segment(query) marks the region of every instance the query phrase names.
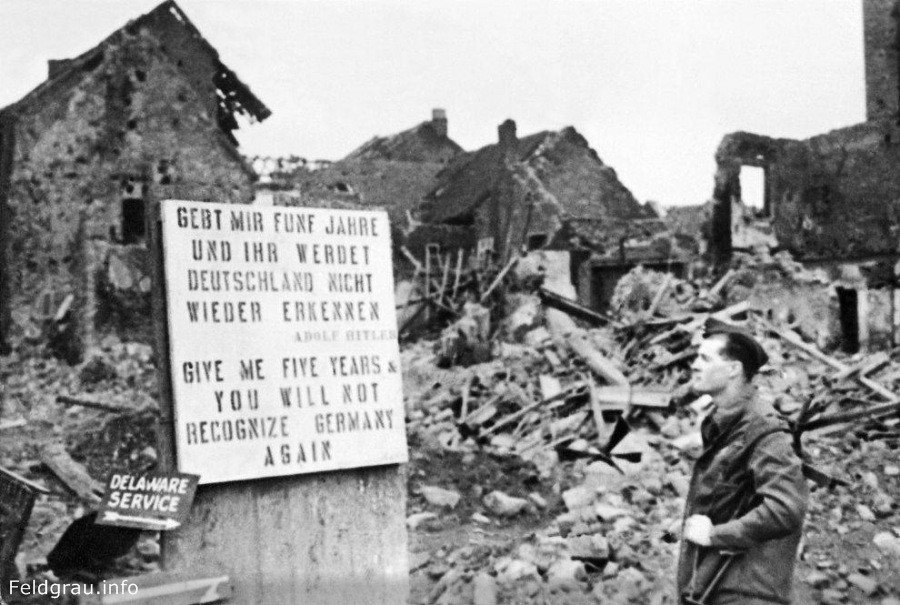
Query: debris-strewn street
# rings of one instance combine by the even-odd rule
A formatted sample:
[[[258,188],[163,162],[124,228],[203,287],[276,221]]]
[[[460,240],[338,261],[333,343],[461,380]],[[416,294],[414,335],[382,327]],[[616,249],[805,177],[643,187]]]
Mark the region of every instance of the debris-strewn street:
[[[678,284],[641,269],[622,280],[614,295],[620,310],[581,328],[571,319],[570,332],[554,333],[553,307],[541,303],[540,291],[552,291],[553,283],[535,281],[528,268],[551,257],[528,257],[502,281],[508,310],[495,330],[485,326],[484,341],[464,320],[450,325],[439,340],[414,339],[403,348],[403,362],[410,458],[407,468],[411,603],[671,603],[682,510],[692,461],[699,448],[698,425],[706,403],[684,388],[696,328],[710,314],[746,325],[760,337],[771,358],[758,380],[760,391],[799,427],[812,427],[801,439],[807,461],[827,477],[813,491],[797,577],[797,603],[889,603],[900,594],[900,521],[896,497],[900,484],[896,409],[885,412],[885,397],[900,383],[900,364],[889,352],[865,356],[827,355],[785,325],[773,324],[747,304],[726,305],[728,288],[706,280]],[[113,468],[139,470],[155,466],[156,375],[151,347],[108,337],[83,363],[71,367],[50,355],[36,340],[40,331],[29,317],[18,315],[15,353],[3,358],[2,375],[5,386],[0,464],[50,489],[37,502],[16,564],[21,578],[49,575],[46,557],[70,521],[97,503],[97,480]],[[158,569],[158,536],[147,532],[129,552],[92,570],[102,577],[131,575]],[[486,362],[469,355],[447,355],[448,347],[463,354],[474,344],[486,345]],[[653,314],[640,313],[642,297],[654,305]],[[835,425],[821,419],[836,415],[848,420]],[[626,379],[621,385],[609,380],[619,373]],[[480,316],[473,302],[468,315]]]
[[[363,11],[332,3],[137,0],[102,2],[5,0],[0,29],[0,462],[0,605],[156,605],[231,602],[241,605],[393,605],[708,604],[736,597],[786,602],[795,551],[793,603],[900,605],[900,0],[756,6],[656,2],[524,3],[515,10],[492,0],[444,13],[426,3],[373,3]],[[123,599],[22,592],[24,582],[69,589],[132,586]]]

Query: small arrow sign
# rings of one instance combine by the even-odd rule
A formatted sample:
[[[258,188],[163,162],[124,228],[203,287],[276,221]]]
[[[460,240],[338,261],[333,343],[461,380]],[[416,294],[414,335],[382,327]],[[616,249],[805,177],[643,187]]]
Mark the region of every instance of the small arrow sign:
[[[102,520],[104,522],[121,524],[123,525],[128,524],[134,527],[144,529],[167,530],[175,529],[180,526],[179,522],[169,518],[161,519],[150,518],[125,515],[110,511],[105,511]]]
[[[160,473],[156,472],[133,473],[125,471],[113,471],[107,479],[105,494],[100,504],[97,523],[103,525],[129,527],[154,531],[166,531],[178,528],[186,521],[195,493],[199,476],[195,475],[173,472]]]

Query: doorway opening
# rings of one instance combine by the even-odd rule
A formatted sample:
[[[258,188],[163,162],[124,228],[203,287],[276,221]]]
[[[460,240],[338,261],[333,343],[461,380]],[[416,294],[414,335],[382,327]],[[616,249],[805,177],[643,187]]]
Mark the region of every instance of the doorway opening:
[[[841,340],[841,347],[844,352],[852,354],[858,352],[860,348],[860,331],[859,318],[858,291],[854,289],[848,288],[838,287],[837,291],[840,310]]]

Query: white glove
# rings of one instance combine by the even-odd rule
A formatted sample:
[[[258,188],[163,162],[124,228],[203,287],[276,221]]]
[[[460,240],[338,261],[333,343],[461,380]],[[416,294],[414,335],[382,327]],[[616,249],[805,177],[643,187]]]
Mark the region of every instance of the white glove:
[[[683,538],[699,545],[704,546],[710,546],[711,532],[713,525],[709,517],[701,515],[693,515],[685,521],[683,532]]]

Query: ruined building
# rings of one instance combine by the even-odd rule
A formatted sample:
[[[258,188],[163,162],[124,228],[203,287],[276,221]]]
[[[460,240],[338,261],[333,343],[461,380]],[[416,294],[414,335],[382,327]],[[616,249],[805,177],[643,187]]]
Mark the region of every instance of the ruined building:
[[[266,119],[271,112],[227,66],[175,2],[167,1],[121,28],[93,48],[72,59],[50,60],[48,79],[17,102],[0,111],[0,300],[7,304],[0,317],[0,340],[8,336],[13,323],[28,323],[25,303],[38,299],[51,316],[66,295],[74,296],[72,325],[77,325],[77,342],[89,346],[105,333],[121,327],[148,327],[150,286],[146,247],[148,203],[167,197],[248,204],[253,198],[254,173],[238,153],[234,132],[238,113],[250,122]]]
[[[498,259],[504,259],[524,249],[543,248],[572,251],[572,274],[581,301],[599,309],[607,302],[618,279],[638,263],[664,270],[683,267],[682,258],[662,234],[665,227],[651,207],[640,204],[618,178],[614,169],[604,164],[582,135],[571,127],[555,132],[546,131],[519,138],[515,122],[508,120],[498,127],[498,142],[458,157],[439,173],[436,187],[427,195],[421,211],[422,226],[410,235],[410,247],[414,249],[428,243],[439,243],[444,249],[474,248],[478,241],[489,242]]]
[[[436,108],[432,113],[432,119],[407,130],[389,137],[374,137],[352,152],[344,159],[345,161],[362,160],[386,160],[441,164],[449,162],[464,150],[448,136],[448,119],[445,110]]]
[[[900,135],[900,31],[898,25],[900,6],[896,0],[863,0],[867,121],[802,140],[780,139],[740,131],[725,136],[717,150],[713,216],[710,227],[710,251],[719,263],[727,262],[735,249],[754,247],[745,236],[755,231],[746,228],[761,218],[774,239],[774,246],[806,264],[828,268],[834,281],[831,299],[840,320],[842,345],[850,351],[868,343],[889,345],[900,343],[900,297],[894,296],[899,284],[894,267],[900,257]],[[764,198],[750,211],[741,193],[740,174],[747,167],[763,170]]]
[[[394,231],[394,243],[403,243],[404,233],[408,230],[410,213],[417,208],[426,193],[434,186],[435,176],[445,165],[464,150],[450,138],[447,114],[444,109],[433,109],[432,118],[412,128],[388,137],[374,137],[342,159],[332,162],[282,161],[281,165],[290,168],[271,173],[271,178],[261,178],[258,186],[261,199],[270,198],[275,205],[295,205],[385,209],[389,214]]]

